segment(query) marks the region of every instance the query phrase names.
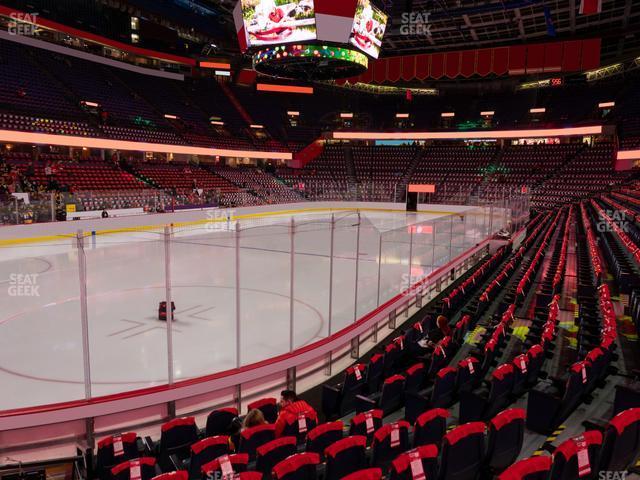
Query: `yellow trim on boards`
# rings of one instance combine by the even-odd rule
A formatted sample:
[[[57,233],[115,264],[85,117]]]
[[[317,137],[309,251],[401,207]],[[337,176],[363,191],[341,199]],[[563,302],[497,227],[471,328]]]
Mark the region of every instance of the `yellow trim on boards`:
[[[376,208],[351,208],[347,207],[329,208],[319,208],[313,208],[295,209],[235,215],[230,218],[230,220],[236,220],[260,218],[301,213],[350,211],[400,213],[398,212],[406,213],[406,210],[398,209]],[[95,235],[101,235],[145,231],[163,229],[165,226],[182,227],[212,223],[224,222],[228,220],[224,217],[218,218],[210,218],[184,222],[177,222],[169,224],[144,225],[132,227],[126,227],[115,229],[110,229],[96,230]],[[0,247],[6,246],[44,242],[48,242],[63,239],[71,239],[77,236],[74,234],[61,234],[54,235],[9,239],[0,240]],[[416,213],[427,214],[456,215],[463,212],[424,210]],[[87,231],[83,233],[85,237],[91,236],[93,232]],[[232,209],[211,210],[217,211],[234,210]]]

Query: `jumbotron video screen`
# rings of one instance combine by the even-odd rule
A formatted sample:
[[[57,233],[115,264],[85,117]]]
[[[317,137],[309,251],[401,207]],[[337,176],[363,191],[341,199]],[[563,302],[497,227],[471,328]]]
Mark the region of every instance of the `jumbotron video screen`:
[[[356,10],[352,31],[350,37],[350,43],[361,50],[368,55],[377,59],[379,55],[388,19],[388,16],[370,2],[370,0],[359,0]]]
[[[279,44],[287,42],[304,42],[316,39],[316,20],[313,0],[242,0],[242,15],[247,30],[249,47]]]

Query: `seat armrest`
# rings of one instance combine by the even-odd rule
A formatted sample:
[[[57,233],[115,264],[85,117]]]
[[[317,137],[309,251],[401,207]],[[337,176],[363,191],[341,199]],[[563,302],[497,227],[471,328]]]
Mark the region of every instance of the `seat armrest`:
[[[147,453],[146,450],[146,444],[145,440],[139,437],[136,440],[136,447],[137,451],[141,454]],[[143,456],[147,456],[145,455],[140,455]],[[152,452],[147,452],[150,453]]]
[[[169,460],[172,467],[175,471],[184,469],[184,463],[179,459],[177,455],[173,454],[169,456]]]
[[[144,441],[146,449],[150,455],[154,455],[156,451],[156,445],[150,436],[146,436],[145,438],[144,436]]]

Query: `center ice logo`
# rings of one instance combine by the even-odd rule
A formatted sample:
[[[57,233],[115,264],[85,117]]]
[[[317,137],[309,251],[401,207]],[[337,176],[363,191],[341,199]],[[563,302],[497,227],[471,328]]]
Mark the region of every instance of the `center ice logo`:
[[[38,281],[38,274],[11,274],[9,280],[8,295],[12,297],[40,297]]]

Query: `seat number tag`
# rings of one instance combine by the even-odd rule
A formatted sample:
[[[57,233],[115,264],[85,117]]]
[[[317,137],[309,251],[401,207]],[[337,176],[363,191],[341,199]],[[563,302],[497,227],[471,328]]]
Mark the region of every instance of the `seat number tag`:
[[[130,480],[140,480],[141,478],[141,470],[140,461],[138,460],[132,460],[130,464]]]
[[[122,456],[124,453],[124,448],[122,440],[122,438],[120,435],[116,435],[113,439],[113,444],[114,456]]]
[[[426,476],[424,472],[422,461],[418,452],[417,451],[409,452],[410,462],[411,471],[413,480],[426,480]]]
[[[370,412],[366,412],[365,415],[366,430],[367,434],[371,434],[374,430],[374,423],[372,415]]]
[[[390,444],[391,448],[396,448],[401,445],[400,444],[400,435],[399,428],[397,424],[393,424],[391,427]]]
[[[299,433],[306,433],[307,431],[307,423],[306,418],[303,413],[298,416],[298,429]]]
[[[223,455],[225,456],[220,457],[219,462],[223,478],[233,478],[234,474],[233,468],[232,464],[228,455]]]
[[[583,435],[577,437],[574,441],[578,447],[577,457],[578,467],[578,476],[581,478],[590,474],[591,472],[590,462],[589,459],[588,446],[585,441]]]
[[[527,372],[527,367],[526,362],[524,357],[520,357],[520,368],[522,372],[526,374]]]

